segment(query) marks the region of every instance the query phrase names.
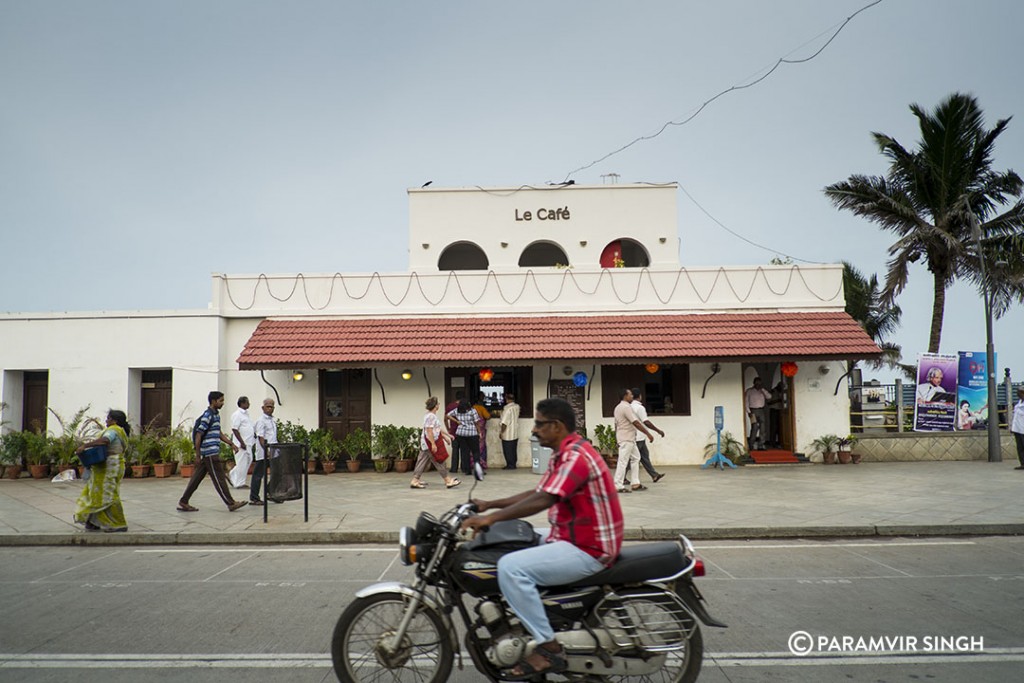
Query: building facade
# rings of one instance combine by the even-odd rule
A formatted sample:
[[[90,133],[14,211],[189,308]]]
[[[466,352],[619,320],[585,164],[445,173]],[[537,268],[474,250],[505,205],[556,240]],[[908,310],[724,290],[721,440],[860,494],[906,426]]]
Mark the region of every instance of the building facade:
[[[480,393],[497,414],[505,393],[514,392],[523,408],[521,428],[528,435],[535,401],[552,394],[571,401],[584,428],[609,423],[621,388],[640,386],[651,418],[667,435],[653,444],[651,457],[659,464],[699,464],[714,425],[714,406],[724,407],[725,428],[737,436],[747,432],[744,392],[756,375],[781,398],[773,415],[782,450],[803,451],[819,434],[847,432],[849,403],[844,384],[836,390],[846,360],[875,357],[880,351],[844,310],[841,265],[688,268],[680,265],[675,184],[409,190],[409,271],[404,273],[294,274],[214,274],[211,307],[203,310],[0,315],[0,390],[7,428],[54,427],[52,410],[64,416],[89,404],[99,416],[109,407],[124,407],[135,424],[188,425],[204,409],[206,393],[216,387],[233,400],[244,393],[256,406],[265,395],[279,400],[278,418],[333,430],[337,436],[376,424],[420,425],[425,398],[436,394],[445,406],[460,392],[474,400]],[[491,459],[499,452],[495,419],[489,429]],[[529,439],[520,438],[520,461],[529,456]],[[782,364],[797,368],[795,376],[783,377]]]

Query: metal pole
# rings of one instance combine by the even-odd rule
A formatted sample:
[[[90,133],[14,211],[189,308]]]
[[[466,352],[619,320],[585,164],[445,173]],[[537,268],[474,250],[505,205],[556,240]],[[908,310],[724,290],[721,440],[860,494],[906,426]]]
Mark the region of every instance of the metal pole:
[[[978,255],[982,278],[982,285],[986,322],[986,367],[988,383],[988,462],[1002,462],[1000,435],[999,430],[998,397],[996,388],[995,365],[995,356],[993,336],[991,297],[986,271],[985,259],[981,241],[981,232],[979,220],[970,208],[968,212]]]

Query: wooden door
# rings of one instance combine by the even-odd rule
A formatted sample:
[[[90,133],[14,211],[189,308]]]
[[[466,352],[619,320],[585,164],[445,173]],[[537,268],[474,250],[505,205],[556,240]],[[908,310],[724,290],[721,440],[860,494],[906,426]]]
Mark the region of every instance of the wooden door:
[[[48,371],[24,372],[22,430],[46,431],[47,419],[48,391]]]
[[[168,370],[151,370],[142,372],[141,400],[141,408],[140,427],[149,428],[161,433],[169,433],[171,425],[171,418],[172,372]]]
[[[320,426],[331,430],[335,437],[340,440],[358,427],[369,433],[371,426],[371,413],[370,409],[371,391],[371,372],[366,369],[347,369],[343,370],[321,370],[319,374],[320,396]]]

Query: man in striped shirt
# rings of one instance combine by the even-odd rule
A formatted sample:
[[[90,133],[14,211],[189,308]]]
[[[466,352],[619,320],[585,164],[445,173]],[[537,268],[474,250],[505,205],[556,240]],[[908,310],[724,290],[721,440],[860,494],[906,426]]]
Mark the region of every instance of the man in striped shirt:
[[[190,512],[199,510],[188,502],[208,472],[218,494],[232,512],[246,505],[246,501],[235,501],[230,492],[222,461],[219,456],[221,442],[226,443],[237,453],[238,448],[233,441],[221,432],[219,411],[224,405],[224,393],[212,390],[208,395],[209,407],[197,421],[193,433],[193,443],[196,455],[195,469],[177,506],[177,511]]]
[[[463,522],[463,528],[476,531],[497,521],[525,518],[547,508],[550,527],[542,544],[505,555],[498,562],[498,581],[505,598],[538,644],[537,649],[504,676],[510,680],[519,680],[543,673],[556,673],[565,669],[564,653],[547,618],[537,587],[570,584],[600,571],[613,564],[621,549],[624,521],[613,478],[601,457],[590,444],[575,433],[575,415],[570,404],[561,398],[549,398],[538,402],[533,433],[542,445],[555,451],[548,468],[535,489],[496,501],[473,500],[480,512],[498,510],[490,515],[475,515]]]

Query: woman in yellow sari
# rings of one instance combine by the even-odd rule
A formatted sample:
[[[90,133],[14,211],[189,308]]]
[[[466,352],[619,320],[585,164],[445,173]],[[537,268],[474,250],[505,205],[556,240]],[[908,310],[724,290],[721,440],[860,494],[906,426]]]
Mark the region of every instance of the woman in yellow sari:
[[[81,446],[76,452],[80,452],[89,447],[103,445],[107,446],[107,458],[105,462],[93,465],[85,482],[85,486],[77,501],[74,516],[74,521],[85,526],[86,531],[127,532],[127,524],[120,497],[120,483],[125,471],[124,454],[127,448],[129,428],[125,412],[111,409],[106,418],[106,427],[100,437]]]

